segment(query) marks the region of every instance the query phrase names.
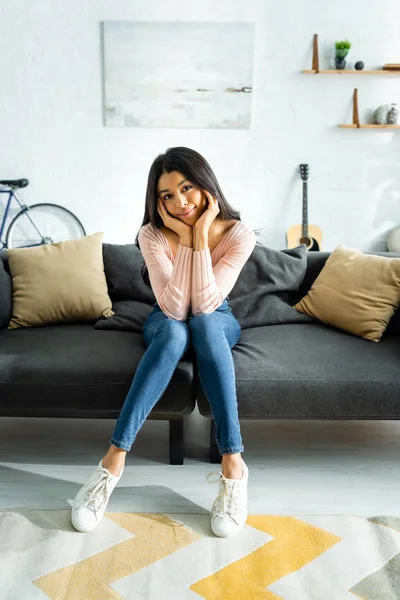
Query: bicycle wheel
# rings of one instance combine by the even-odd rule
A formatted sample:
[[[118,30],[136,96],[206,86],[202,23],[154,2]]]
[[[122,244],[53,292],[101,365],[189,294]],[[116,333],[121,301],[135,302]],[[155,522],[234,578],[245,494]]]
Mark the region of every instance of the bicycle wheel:
[[[25,206],[13,219],[8,228],[6,238],[6,248],[28,247],[54,243],[69,240],[78,239],[86,235],[85,229],[77,217],[69,210],[59,205],[48,203],[41,203],[30,206]]]

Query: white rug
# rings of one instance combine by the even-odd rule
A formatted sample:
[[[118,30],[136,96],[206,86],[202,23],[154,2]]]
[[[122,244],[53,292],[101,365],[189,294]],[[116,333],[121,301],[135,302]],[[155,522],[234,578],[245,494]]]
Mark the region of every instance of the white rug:
[[[211,531],[208,514],[106,513],[100,524],[91,533],[83,534],[76,531],[70,521],[70,510],[48,510],[11,509],[0,511],[0,600],[148,600],[192,600],[202,598],[210,600],[355,600],[400,600],[400,518],[384,516],[366,518],[342,515],[311,515],[303,516],[250,515],[243,530],[231,538],[217,538]]]

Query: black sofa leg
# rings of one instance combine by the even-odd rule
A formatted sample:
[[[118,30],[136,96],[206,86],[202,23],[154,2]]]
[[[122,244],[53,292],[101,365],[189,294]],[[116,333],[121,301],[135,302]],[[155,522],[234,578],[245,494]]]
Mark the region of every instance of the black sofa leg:
[[[222,463],[222,457],[219,450],[216,438],[216,431],[215,422],[213,418],[210,419],[210,463]]]
[[[170,464],[173,465],[183,465],[184,461],[184,421],[182,416],[181,418],[173,419],[169,420],[169,442]]]

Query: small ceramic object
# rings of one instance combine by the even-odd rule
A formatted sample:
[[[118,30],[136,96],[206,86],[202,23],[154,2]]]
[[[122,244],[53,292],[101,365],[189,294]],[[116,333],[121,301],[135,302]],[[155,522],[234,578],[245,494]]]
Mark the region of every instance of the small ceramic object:
[[[390,105],[381,105],[375,110],[373,115],[375,124],[381,124],[379,125],[387,124],[387,118],[390,107]]]
[[[399,113],[397,104],[396,103],[392,103],[387,115],[387,124],[397,124],[398,122],[398,117]]]
[[[356,61],[355,68],[357,70],[363,70],[364,68],[364,63],[362,61],[358,61],[357,63]]]

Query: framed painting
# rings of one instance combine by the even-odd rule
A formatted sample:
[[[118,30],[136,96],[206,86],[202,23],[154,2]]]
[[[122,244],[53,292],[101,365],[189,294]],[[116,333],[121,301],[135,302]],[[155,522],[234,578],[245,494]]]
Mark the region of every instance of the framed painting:
[[[255,23],[229,22],[190,22],[176,21],[168,22],[102,21],[104,126],[123,127],[212,128],[231,128],[248,129],[251,125]]]

